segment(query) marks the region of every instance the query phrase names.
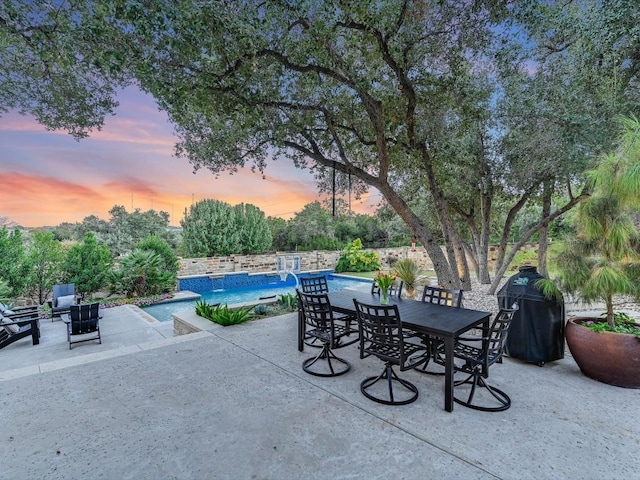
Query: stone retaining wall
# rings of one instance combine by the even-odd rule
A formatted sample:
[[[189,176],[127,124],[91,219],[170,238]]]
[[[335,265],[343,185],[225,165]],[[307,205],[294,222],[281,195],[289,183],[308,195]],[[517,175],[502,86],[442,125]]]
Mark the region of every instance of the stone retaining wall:
[[[211,275],[238,272],[248,272],[252,273],[267,272],[275,272],[277,268],[277,256],[282,255],[300,255],[300,267],[302,271],[327,270],[333,270],[337,264],[344,251],[330,251],[318,250],[305,252],[280,252],[256,255],[238,255],[180,259],[179,277]],[[373,251],[377,252],[383,269],[390,269],[390,259],[400,260],[406,258],[413,259],[422,269],[433,270],[433,265],[424,248],[420,247],[413,248],[408,246],[378,249],[363,249],[368,252]],[[496,260],[497,246],[490,246],[489,251],[490,268],[493,268],[492,262]],[[537,243],[529,245],[537,248]]]
[[[257,273],[262,272],[273,272],[277,270],[277,256],[282,255],[295,255],[300,256],[300,269],[304,271],[325,270],[333,270],[337,264],[344,251],[330,251],[318,250],[306,252],[280,252],[257,255],[238,255],[180,259],[179,277],[222,274],[224,273],[245,272]],[[421,248],[412,249],[411,247],[395,247],[397,248],[373,249],[365,249],[365,251],[377,251],[383,269],[389,269],[389,260],[394,259],[398,260],[406,258],[411,258],[423,268],[432,270],[432,264],[425,250]]]

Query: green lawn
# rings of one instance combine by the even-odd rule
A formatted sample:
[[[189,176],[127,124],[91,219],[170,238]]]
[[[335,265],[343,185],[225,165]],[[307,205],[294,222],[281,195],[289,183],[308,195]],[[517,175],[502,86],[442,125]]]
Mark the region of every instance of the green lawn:
[[[377,272],[375,271],[371,271],[373,272],[342,272],[338,274],[341,275],[350,276],[354,277],[372,279],[374,278]]]

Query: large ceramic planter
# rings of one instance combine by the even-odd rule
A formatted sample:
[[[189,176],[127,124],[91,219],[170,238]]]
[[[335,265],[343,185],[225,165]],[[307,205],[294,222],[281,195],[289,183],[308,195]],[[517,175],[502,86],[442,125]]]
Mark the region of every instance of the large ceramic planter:
[[[606,332],[594,332],[580,324],[585,321],[601,319],[579,318],[571,318],[567,323],[565,332],[567,344],[574,359],[582,372],[587,376],[598,381],[612,385],[628,388],[640,388],[640,341],[635,335]]]

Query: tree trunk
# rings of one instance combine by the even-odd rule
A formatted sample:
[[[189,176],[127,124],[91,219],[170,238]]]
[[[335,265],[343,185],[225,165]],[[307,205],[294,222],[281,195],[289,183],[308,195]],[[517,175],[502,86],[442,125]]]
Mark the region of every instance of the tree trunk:
[[[469,270],[465,252],[457,232],[449,222],[447,233],[445,232],[447,254],[449,259],[449,263],[460,281],[461,287],[464,290],[471,290],[471,284]],[[446,229],[443,226],[443,231]]]
[[[386,183],[376,185],[389,203],[389,204],[408,226],[418,240],[424,247],[433,265],[437,278],[438,284],[442,285],[446,288],[458,289],[460,283],[454,274],[452,268],[440,246],[435,239],[433,235],[399,195]]]
[[[614,313],[613,304],[613,297],[611,294],[607,294],[606,302],[607,316],[607,321],[610,327],[615,327]]]
[[[553,182],[547,179],[544,183],[542,202],[542,214],[543,224],[540,231],[538,246],[538,270],[540,274],[548,277],[547,262],[548,238],[549,222],[543,219],[548,218],[550,214],[553,189]]]
[[[477,255],[477,278],[480,284],[487,284],[491,283],[488,261],[488,248],[481,248]]]
[[[462,289],[462,280],[458,274],[458,266],[460,258],[456,258],[456,249],[451,242],[457,235],[452,225],[452,219],[450,211],[450,207],[440,189],[430,162],[429,154],[425,146],[421,144],[420,151],[423,162],[423,169],[426,174],[431,194],[435,204],[436,212],[447,241],[447,248],[449,255],[449,271],[447,284],[440,282],[440,276],[438,275],[439,284],[450,289]],[[467,268],[466,278],[468,281],[468,270]],[[464,271],[462,277],[465,277]]]
[[[506,267],[504,264],[510,232],[517,215],[524,205],[530,196],[530,191],[524,193],[517,203],[509,210],[505,222],[496,257],[495,269],[497,278],[499,270],[502,270],[502,275],[508,266],[511,260],[508,260]],[[494,277],[494,284],[496,280]]]
[[[482,188],[480,192],[481,196],[481,226],[479,239],[478,260],[479,267],[478,276],[478,281],[482,284],[488,284],[491,282],[489,273],[488,256],[490,236],[490,224],[492,204],[492,194],[493,189],[491,185],[488,185],[486,193]]]
[[[471,264],[471,266],[476,273],[476,277],[479,270],[479,265],[474,252],[469,244],[463,242],[462,244],[465,251],[465,256],[467,259]]]
[[[589,194],[583,191],[579,196],[573,197],[561,208],[541,221],[526,232],[518,242],[513,245],[507,257],[497,269],[494,279],[488,292],[489,295],[494,295],[503,276],[514,257],[516,252],[530,239],[532,235],[540,229],[545,222],[548,223],[572,208],[584,199],[588,198]]]

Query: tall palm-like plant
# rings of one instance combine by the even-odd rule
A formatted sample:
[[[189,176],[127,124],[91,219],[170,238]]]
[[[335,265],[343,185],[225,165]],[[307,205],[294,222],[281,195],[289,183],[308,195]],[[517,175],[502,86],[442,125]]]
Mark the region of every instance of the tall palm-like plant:
[[[640,122],[634,118],[622,119],[623,131],[616,152],[605,156],[596,168],[587,173],[593,194],[579,206],[574,218],[577,231],[576,236],[569,240],[557,260],[560,279],[563,288],[570,293],[578,293],[584,301],[602,300],[606,304],[607,323],[614,328],[613,295],[620,294],[640,295],[640,241],[637,228],[630,217],[640,206]]]
[[[426,278],[425,272],[412,260],[407,258],[408,259],[402,259],[395,263],[393,268],[397,277],[404,282],[404,287],[408,297],[413,298],[415,294],[415,289],[418,283]]]
[[[119,270],[111,272],[109,280],[110,288],[111,293],[116,293],[125,292],[130,297],[151,295],[170,291],[175,280],[175,276],[171,272],[162,270],[163,264],[163,260],[158,254],[151,250],[144,250],[136,249],[121,260]]]

